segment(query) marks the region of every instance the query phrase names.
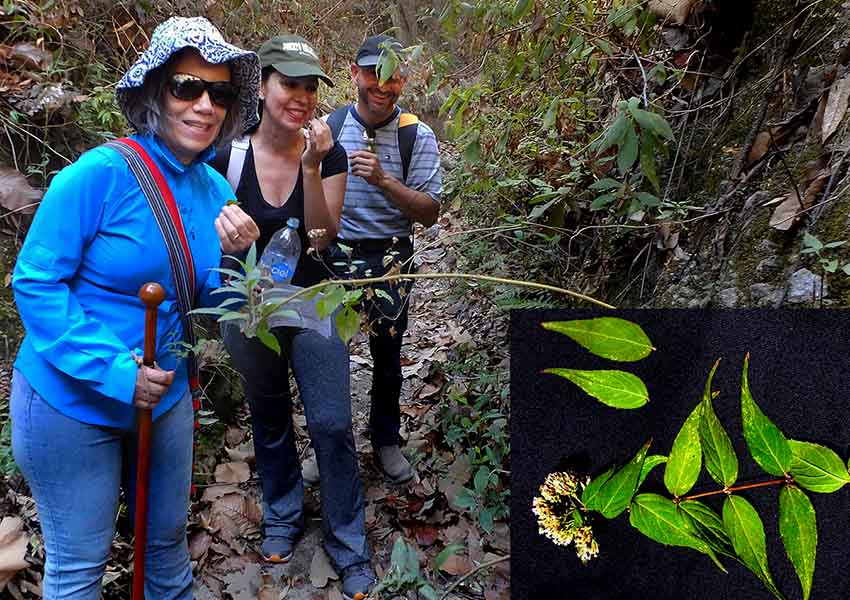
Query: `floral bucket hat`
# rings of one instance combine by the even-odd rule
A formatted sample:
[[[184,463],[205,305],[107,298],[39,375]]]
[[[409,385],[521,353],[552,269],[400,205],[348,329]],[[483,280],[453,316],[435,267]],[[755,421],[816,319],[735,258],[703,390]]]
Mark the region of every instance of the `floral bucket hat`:
[[[259,60],[256,52],[243,50],[226,42],[216,27],[203,17],[172,17],[154,29],[149,46],[122,78],[116,88],[117,99],[122,111],[135,128],[139,126],[130,119],[128,108],[131,97],[130,89],[141,87],[148,72],[165,64],[172,55],[184,48],[189,47],[197,49],[203,59],[212,64],[230,63],[232,82],[239,87],[239,97],[236,105],[244,131],[249,129],[258,122],[257,105],[259,95],[260,77]]]

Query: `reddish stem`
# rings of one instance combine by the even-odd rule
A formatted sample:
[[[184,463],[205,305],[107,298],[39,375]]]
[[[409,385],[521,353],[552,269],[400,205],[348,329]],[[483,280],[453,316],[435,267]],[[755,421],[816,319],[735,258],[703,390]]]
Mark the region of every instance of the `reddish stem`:
[[[784,478],[760,482],[740,485],[718,490],[700,493],[682,497],[679,501],[688,500],[693,500],[699,498],[715,495],[724,494],[730,494],[735,492],[758,488],[784,484],[789,482],[789,479]]]

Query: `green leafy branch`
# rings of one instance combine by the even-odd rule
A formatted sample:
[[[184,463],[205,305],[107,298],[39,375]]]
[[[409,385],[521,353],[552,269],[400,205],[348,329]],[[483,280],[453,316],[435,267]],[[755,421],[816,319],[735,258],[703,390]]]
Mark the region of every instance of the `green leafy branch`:
[[[319,318],[326,318],[337,311],[334,318],[337,332],[341,339],[346,342],[351,339],[360,328],[360,315],[355,308],[364,296],[363,288],[379,283],[423,279],[456,279],[482,281],[544,290],[568,296],[607,308],[615,307],[585,294],[546,284],[491,276],[465,273],[401,273],[398,267],[385,276],[348,279],[344,281],[324,281],[293,293],[273,288],[271,280],[263,275],[257,260],[256,246],[252,245],[244,261],[231,256],[241,267],[242,272],[233,269],[221,268],[214,269],[226,277],[226,283],[212,294],[227,294],[226,298],[216,307],[195,309],[189,314],[204,314],[216,316],[219,323],[234,321],[247,338],[256,337],[275,352],[280,352],[279,344],[271,331],[270,319],[281,316],[298,316],[290,306],[298,300],[315,300],[316,308]],[[382,294],[379,289],[374,294]]]
[[[580,558],[585,563],[599,552],[589,524],[596,514],[611,520],[628,510],[630,524],[649,538],[665,545],[690,548],[705,554],[725,573],[721,555],[740,562],[755,574],[777,598],[784,598],[773,580],[768,567],[764,526],[756,508],[738,492],[779,485],[779,529],[784,549],[798,577],[805,600],[809,599],[817,551],[817,528],[815,511],[806,492],[833,493],[850,482],[850,460],[846,464],[834,451],[822,445],[787,438],[762,411],[752,396],[748,379],[749,353],[744,360],[740,397],[744,439],[755,462],[774,479],[736,485],[738,478],[738,460],[728,434],[716,414],[712,402],[719,393],[711,391],[711,383],[720,361],[713,365],[706,382],[702,400],[685,420],[674,441],[669,456],[649,455],[650,439],[623,468],[611,468],[595,478],[582,482],[569,473],[550,473],[533,505],[543,533],[559,544],[575,543]],[[569,335],[599,355],[606,345],[620,346],[627,355],[636,349],[632,339],[621,336],[612,341],[599,333],[599,326],[580,322],[569,322]],[[649,472],[664,463],[663,483],[672,497],[638,492]],[[701,474],[702,466],[721,489],[688,495]],[[720,514],[697,499],[716,495],[725,496]]]
[[[602,153],[616,146],[617,169],[624,179],[603,178],[592,184],[589,189],[602,192],[591,204],[591,210],[600,210],[611,205],[627,208],[630,215],[646,209],[660,206],[662,202],[659,197],[661,190],[656,165],[656,152],[666,150],[663,140],[673,140],[674,136],[670,125],[661,115],[639,108],[640,99],[633,97],[626,101],[620,101],[617,106],[617,115],[613,122],[590,147],[598,153]],[[644,178],[651,184],[655,194],[639,190]],[[634,172],[634,168],[639,159],[640,172]]]

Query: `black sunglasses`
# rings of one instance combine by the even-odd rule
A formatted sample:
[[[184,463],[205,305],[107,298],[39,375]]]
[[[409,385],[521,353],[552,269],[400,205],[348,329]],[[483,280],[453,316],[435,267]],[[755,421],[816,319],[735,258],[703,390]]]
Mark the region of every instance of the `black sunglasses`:
[[[237,101],[239,93],[239,87],[229,82],[220,81],[210,82],[189,74],[177,73],[172,76],[169,82],[169,90],[175,98],[186,101],[192,101],[200,98],[206,89],[212,102],[224,108],[230,108]]]

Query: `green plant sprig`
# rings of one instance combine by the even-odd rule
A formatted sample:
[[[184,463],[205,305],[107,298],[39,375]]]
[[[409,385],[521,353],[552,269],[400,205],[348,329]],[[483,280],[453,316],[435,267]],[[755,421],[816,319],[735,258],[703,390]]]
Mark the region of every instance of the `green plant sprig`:
[[[850,461],[843,461],[833,450],[821,445],[787,438],[759,408],[751,393],[748,378],[750,354],[744,358],[740,398],[743,432],[751,457],[766,472],[778,478],[736,485],[739,462],[729,437],[715,413],[712,402],[718,395],[710,386],[720,362],[719,358],[708,375],[702,398],[680,428],[668,456],[648,455],[651,442],[647,442],[625,466],[609,469],[584,484],[570,473],[551,473],[533,505],[543,534],[561,544],[574,543],[584,563],[597,551],[588,522],[594,513],[611,520],[628,510],[630,524],[647,537],[665,545],[687,547],[705,554],[722,570],[726,570],[719,557],[724,556],[741,562],[778,598],[784,598],[769,573],[764,525],[756,509],[738,493],[762,488],[779,486],[779,531],[786,553],[798,577],[804,600],[810,597],[817,547],[816,513],[806,492],[832,493],[850,483]],[[620,323],[593,320],[544,323],[544,327],[567,334],[595,354],[614,360],[634,359],[636,330]],[[672,497],[638,492],[650,471],[664,463],[663,482]],[[703,468],[722,488],[688,495]],[[700,502],[698,498],[725,495],[721,515]],[[593,396],[598,391],[571,379]],[[608,371],[584,371],[587,375]],[[554,486],[551,482],[573,482]]]
[[[216,316],[219,322],[236,321],[246,337],[256,337],[275,352],[280,352],[279,342],[271,332],[269,320],[277,316],[293,316],[297,313],[286,306],[299,298],[311,299],[321,292],[325,292],[316,304],[318,315],[323,318],[328,316],[341,307],[334,318],[338,335],[346,342],[356,333],[360,325],[360,317],[355,308],[363,294],[363,289],[345,289],[349,287],[361,288],[378,283],[422,279],[456,279],[473,280],[538,289],[566,295],[607,308],[616,308],[590,296],[562,288],[540,283],[467,273],[448,273],[406,274],[395,272],[379,277],[370,277],[337,281],[324,281],[282,297],[283,293],[275,293],[274,288],[262,294],[262,287],[269,288],[272,283],[262,272],[258,264],[256,247],[253,243],[244,261],[230,255],[241,267],[242,271],[224,268],[213,269],[225,276],[225,285],[211,293],[216,294],[229,294],[217,307],[195,309],[189,314],[206,314]],[[383,291],[376,290],[379,296]]]

